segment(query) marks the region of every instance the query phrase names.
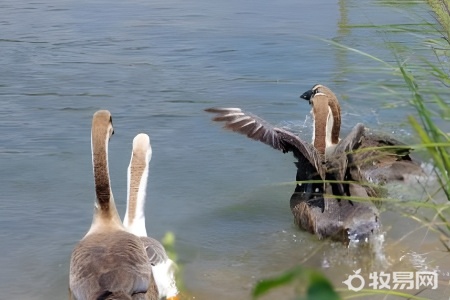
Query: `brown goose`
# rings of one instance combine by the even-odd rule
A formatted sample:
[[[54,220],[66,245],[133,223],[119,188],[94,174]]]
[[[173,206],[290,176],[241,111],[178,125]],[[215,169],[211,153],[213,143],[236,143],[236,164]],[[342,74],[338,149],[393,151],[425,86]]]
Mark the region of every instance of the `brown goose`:
[[[411,149],[404,144],[386,135],[371,132],[366,129],[362,137],[360,149],[369,148],[380,148],[360,151],[353,155],[354,163],[359,167],[364,178],[369,181],[381,184],[394,181],[404,181],[414,176],[425,176],[422,169],[409,155]],[[341,122],[341,112],[339,103],[337,97],[330,89],[323,85],[317,84],[299,97],[308,101],[312,107],[311,113],[314,121],[313,132],[313,143],[320,153],[329,154],[339,142],[339,138]],[[379,149],[384,146],[400,146],[397,148],[393,147],[389,149]],[[326,126],[324,126],[323,122],[326,122]],[[315,138],[316,135],[321,138]]]
[[[113,132],[112,119],[109,111],[103,110],[95,113],[93,117],[91,135],[92,157],[96,195],[96,199],[92,224],[88,232],[76,246],[72,253],[70,264],[69,286],[71,299],[83,300],[118,299],[143,299],[150,288],[154,285],[150,263],[142,241],[136,236],[126,231],[122,224],[115,205],[110,183],[108,164],[108,142]]]
[[[243,134],[250,138],[264,143],[284,153],[292,152],[296,159],[297,171],[296,179],[298,183],[290,201],[291,210],[294,216],[294,222],[301,228],[315,234],[320,238],[329,237],[333,239],[343,241],[367,239],[379,227],[378,216],[378,211],[369,198],[375,194],[373,190],[360,184],[362,180],[361,174],[353,164],[351,151],[357,149],[360,145],[360,140],[364,133],[364,127],[359,123],[347,137],[338,143],[325,159],[324,151],[320,151],[294,134],[286,130],[275,127],[262,119],[252,114],[243,112],[240,108],[210,108],[205,111],[218,114],[212,120],[225,122],[224,128]],[[364,201],[349,201],[336,199],[340,196],[352,196]],[[314,145],[324,143],[325,135],[316,134]],[[323,128],[317,128],[322,132],[330,131],[327,120],[316,124],[322,124]],[[323,183],[322,180],[349,181],[345,184],[333,183]],[[313,183],[308,183],[304,181],[318,181]],[[324,118],[321,114],[317,118]]]
[[[141,133],[136,136],[133,141],[132,153],[127,173],[128,183],[128,188],[127,207],[123,223],[127,231],[139,236],[146,248],[147,253],[151,263],[153,276],[158,290],[158,297],[155,299],[161,299],[174,300],[178,299],[178,290],[176,286],[174,273],[176,268],[175,264],[168,256],[162,244],[157,240],[147,236],[145,221],[145,206],[147,182],[150,162],[152,153],[149,135]],[[155,298],[145,298],[149,300]]]

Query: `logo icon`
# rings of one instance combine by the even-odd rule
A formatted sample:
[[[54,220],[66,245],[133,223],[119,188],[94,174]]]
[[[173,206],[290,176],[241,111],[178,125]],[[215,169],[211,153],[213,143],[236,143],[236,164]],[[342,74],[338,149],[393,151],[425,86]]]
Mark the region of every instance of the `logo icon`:
[[[371,272],[369,275],[369,287],[375,290],[384,289],[395,289],[406,290],[419,289],[422,287],[429,287],[432,289],[438,289],[438,273],[435,271],[427,271],[407,272],[402,271],[398,272],[388,273],[382,271],[380,272]],[[361,291],[365,285],[365,280],[361,274],[361,269],[353,270],[354,274],[349,276],[343,283],[347,286],[348,290],[356,292]]]
[[[363,276],[360,275],[361,269],[357,269],[359,270],[353,270],[354,274],[353,275],[349,275],[348,279],[342,282],[343,283],[347,285],[347,287],[349,290],[357,292],[363,289],[365,285],[365,281],[363,277]],[[353,281],[354,279],[359,280],[359,286],[355,286],[353,285]]]

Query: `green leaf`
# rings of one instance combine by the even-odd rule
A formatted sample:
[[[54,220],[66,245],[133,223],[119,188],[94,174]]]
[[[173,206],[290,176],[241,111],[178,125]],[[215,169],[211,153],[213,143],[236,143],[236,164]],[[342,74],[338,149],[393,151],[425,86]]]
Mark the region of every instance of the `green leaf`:
[[[336,300],[340,299],[339,295],[335,291],[330,281],[323,275],[320,272],[300,266],[294,268],[285,272],[278,276],[260,281],[255,287],[253,291],[253,298],[255,299],[268,292],[273,289],[281,287],[290,284],[297,279],[301,279],[302,282],[308,283],[305,297],[299,299],[314,300]]]
[[[253,298],[257,298],[262,295],[275,288],[286,285],[290,283],[296,278],[299,276],[299,271],[296,267],[295,269],[289,270],[285,272],[277,277],[269,278],[270,279],[261,280],[256,286],[253,291]]]
[[[340,299],[339,295],[335,291],[333,287],[329,281],[321,274],[315,271],[311,271],[309,278],[310,284],[307,291],[307,300],[336,300]]]

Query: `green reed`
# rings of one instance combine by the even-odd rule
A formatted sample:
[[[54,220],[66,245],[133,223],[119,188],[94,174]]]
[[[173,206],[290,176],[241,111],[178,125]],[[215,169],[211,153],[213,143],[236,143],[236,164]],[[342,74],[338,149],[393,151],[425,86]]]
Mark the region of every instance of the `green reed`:
[[[423,147],[425,147],[431,158],[435,167],[436,167],[435,174],[441,188],[446,195],[447,198],[450,202],[450,140],[449,133],[446,133],[438,127],[433,119],[433,114],[429,107],[426,104],[425,98],[421,92],[418,84],[413,75],[400,65],[399,67],[406,84],[412,92],[412,104],[416,109],[419,116],[420,122],[415,118],[411,116],[408,118],[410,123],[420,139]],[[447,108],[443,99],[438,96],[440,95],[434,95],[433,102],[440,108],[446,110]]]

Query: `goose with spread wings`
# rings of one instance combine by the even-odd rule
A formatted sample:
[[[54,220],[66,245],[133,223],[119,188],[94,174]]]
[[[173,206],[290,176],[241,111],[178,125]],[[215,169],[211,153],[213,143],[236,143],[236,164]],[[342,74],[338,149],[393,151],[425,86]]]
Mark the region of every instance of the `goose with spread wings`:
[[[374,190],[363,184],[361,175],[357,167],[353,165],[352,151],[356,150],[360,145],[361,139],[364,133],[364,126],[360,124],[356,125],[348,136],[337,144],[325,157],[325,151],[316,148],[314,144],[308,143],[289,131],[274,126],[255,115],[243,111],[239,108],[209,108],[204,111],[216,114],[212,121],[224,122],[224,128],[245,135],[250,138],[265,144],[284,153],[291,152],[297,160],[297,185],[295,191],[290,200],[290,205],[295,224],[301,228],[322,238],[331,238],[336,240],[347,241],[351,239],[366,239],[379,228],[378,211],[369,198],[374,195]],[[326,133],[330,131],[329,124],[326,120],[322,122],[325,134],[316,133],[314,139],[326,139]],[[359,201],[348,201],[349,197],[356,197]]]

